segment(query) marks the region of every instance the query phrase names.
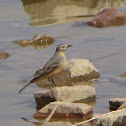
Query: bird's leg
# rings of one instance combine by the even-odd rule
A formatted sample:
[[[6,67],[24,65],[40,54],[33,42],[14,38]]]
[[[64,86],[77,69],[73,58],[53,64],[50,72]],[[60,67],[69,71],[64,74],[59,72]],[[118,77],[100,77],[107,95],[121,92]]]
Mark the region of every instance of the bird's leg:
[[[53,83],[51,79],[52,78],[48,78],[48,80],[53,87],[54,87]]]
[[[53,82],[53,78],[51,78],[51,80],[55,87],[56,87],[56,85],[54,81]]]

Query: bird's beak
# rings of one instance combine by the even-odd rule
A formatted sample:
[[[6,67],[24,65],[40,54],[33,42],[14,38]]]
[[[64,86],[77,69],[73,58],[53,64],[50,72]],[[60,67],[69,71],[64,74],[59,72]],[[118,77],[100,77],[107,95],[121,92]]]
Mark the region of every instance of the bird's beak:
[[[68,45],[68,47],[71,47],[73,45]]]

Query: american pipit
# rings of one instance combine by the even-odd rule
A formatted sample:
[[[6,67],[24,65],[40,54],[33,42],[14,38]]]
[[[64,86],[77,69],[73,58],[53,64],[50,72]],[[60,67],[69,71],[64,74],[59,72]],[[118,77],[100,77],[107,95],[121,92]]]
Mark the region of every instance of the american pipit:
[[[73,45],[60,44],[62,45],[58,45],[56,49],[55,53],[51,59],[44,65],[44,67],[36,71],[35,75],[34,73],[34,78],[25,86],[17,93],[23,92],[22,91],[31,84],[40,80],[47,79],[48,79],[51,84],[53,87],[56,86],[56,85],[53,80],[53,77],[60,73],[64,68],[66,61],[66,59],[65,52],[68,47],[72,46]]]

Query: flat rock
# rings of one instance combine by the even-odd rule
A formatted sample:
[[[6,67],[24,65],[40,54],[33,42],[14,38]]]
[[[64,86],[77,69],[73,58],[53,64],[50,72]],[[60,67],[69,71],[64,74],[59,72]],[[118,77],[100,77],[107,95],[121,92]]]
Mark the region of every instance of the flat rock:
[[[92,117],[92,107],[86,104],[82,103],[75,103],[65,102],[61,102],[55,101],[57,102],[52,102],[47,105],[35,113],[34,116],[35,119],[42,119],[47,118],[50,113],[55,107],[57,104],[58,106],[56,110],[55,113],[54,113],[52,118],[79,118],[88,119]]]
[[[126,102],[126,98],[111,98],[109,101],[110,109],[118,109],[120,106],[121,105],[125,102]]]
[[[67,60],[66,66],[63,72],[58,75],[54,78],[53,78],[57,86],[69,86],[81,84],[82,81],[84,85],[84,81],[86,83],[93,83],[88,81],[91,80],[98,79],[100,75],[98,71],[90,61],[86,59],[77,59],[73,58],[68,61]],[[37,85],[41,87],[49,87],[51,86],[49,82],[47,81],[49,80],[42,80],[37,82]]]
[[[54,101],[72,102],[79,100],[88,98],[92,97],[96,95],[95,88],[90,86],[84,85],[78,85],[74,86],[70,86],[56,87],[52,89],[49,90],[36,92],[34,95],[35,100],[38,108],[41,108],[47,104]]]

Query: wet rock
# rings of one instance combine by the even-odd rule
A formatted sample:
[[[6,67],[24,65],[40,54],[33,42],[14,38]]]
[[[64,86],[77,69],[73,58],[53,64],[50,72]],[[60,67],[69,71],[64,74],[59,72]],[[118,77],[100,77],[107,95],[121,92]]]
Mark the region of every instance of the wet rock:
[[[126,108],[126,101],[120,105],[118,109],[118,110],[121,109]]]
[[[42,126],[74,126],[70,123],[66,122],[49,122],[45,124],[42,124]]]
[[[120,73],[120,77],[126,77],[126,72],[125,72],[121,74]]]
[[[32,38],[34,39],[29,40],[25,40],[13,41],[13,43],[15,43],[19,45],[20,46],[25,47],[31,45],[29,46],[33,46],[37,49],[45,48],[53,44],[54,42],[54,38],[50,36],[42,34],[37,34]]]
[[[72,102],[79,100],[84,99],[95,96],[96,95],[95,88],[90,86],[84,85],[75,85],[77,86],[73,86],[67,87],[69,86],[58,87],[45,91],[36,92],[34,95],[35,100],[38,108],[41,108],[47,104],[54,101]]]
[[[92,117],[92,107],[86,104],[82,103],[78,103],[62,102],[51,102],[51,103],[47,105],[35,113],[34,116],[35,119],[43,119],[47,118],[50,113],[54,108],[57,104],[58,106],[56,110],[55,113],[54,113],[52,118],[79,118],[88,119]]]
[[[126,98],[111,98],[109,101],[110,109],[114,110],[113,109],[115,110],[119,108],[121,104],[122,105],[125,101],[126,103]]]
[[[98,79],[100,75],[98,71],[90,61],[86,59],[78,59],[72,58],[74,59],[70,59],[66,64],[66,69],[65,67],[64,71],[54,78],[53,78],[57,86],[65,86],[63,85],[71,86],[77,84],[78,84],[80,85],[81,81],[83,85],[84,83],[88,85],[89,84],[89,86],[92,82],[91,81],[89,82],[89,80]],[[37,81],[37,85],[41,87],[48,87],[50,86],[50,82],[49,84],[48,80],[42,80],[38,82]]]
[[[4,59],[8,58],[12,55],[4,51],[0,51],[0,60],[3,59]]]
[[[101,28],[111,26],[116,26],[125,25],[126,23],[126,11],[115,9],[117,8],[109,8],[105,9],[97,14],[95,19],[92,20],[87,22],[87,24],[94,27]]]

